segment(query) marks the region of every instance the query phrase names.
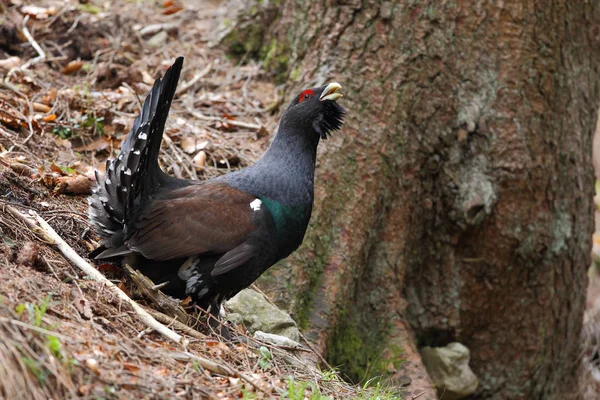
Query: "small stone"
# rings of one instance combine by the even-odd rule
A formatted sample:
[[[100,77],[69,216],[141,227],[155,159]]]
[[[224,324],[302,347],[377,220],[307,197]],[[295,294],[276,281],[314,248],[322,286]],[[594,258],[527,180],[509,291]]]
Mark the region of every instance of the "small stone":
[[[85,361],[87,367],[93,372],[97,374],[99,374],[99,364],[97,360],[92,358],[90,358]]]
[[[168,35],[166,31],[160,31],[149,39],[146,43],[149,48],[152,49],[158,49],[162,47],[167,44]]]
[[[247,328],[250,333],[260,331],[286,337],[294,341],[299,342],[300,336],[298,328],[294,320],[285,312],[268,302],[263,295],[251,289],[245,289],[225,303],[225,307],[230,311],[227,316],[228,321],[242,324]]]
[[[299,348],[301,347],[300,343],[289,338],[288,337],[260,331],[256,331],[254,334],[254,338],[273,345],[278,346],[283,346],[293,348]]]
[[[422,347],[421,352],[422,359],[432,381],[437,389],[439,397],[445,400],[457,400],[468,396],[474,393],[478,386],[478,379],[468,365],[470,357],[469,349],[461,343],[455,342],[443,347]]]

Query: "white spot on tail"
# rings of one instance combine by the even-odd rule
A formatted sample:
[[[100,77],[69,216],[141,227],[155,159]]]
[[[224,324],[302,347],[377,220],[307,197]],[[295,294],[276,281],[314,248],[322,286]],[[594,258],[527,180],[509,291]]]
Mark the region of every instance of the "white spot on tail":
[[[256,199],[250,203],[250,206],[253,211],[259,211],[261,208],[262,201],[258,198]]]
[[[142,140],[146,140],[147,138],[147,134],[142,132],[138,135],[138,139]]]
[[[137,149],[133,151],[133,154],[136,155],[140,155],[141,153],[139,149]]]
[[[196,265],[196,262],[198,258],[198,256],[192,256],[187,259],[180,267],[178,271],[178,277],[183,280],[187,280],[192,276],[194,271],[193,270]]]
[[[109,185],[113,182],[109,179],[111,178],[106,178],[105,180],[105,184]]]
[[[130,168],[127,168],[124,172],[125,175],[132,175],[132,172]]]

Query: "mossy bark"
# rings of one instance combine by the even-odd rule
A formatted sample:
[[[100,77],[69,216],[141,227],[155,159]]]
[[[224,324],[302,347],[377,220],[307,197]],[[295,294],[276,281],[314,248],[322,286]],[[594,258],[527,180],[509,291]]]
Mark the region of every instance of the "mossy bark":
[[[427,386],[416,348],[421,345],[442,345],[459,340],[471,350],[471,365],[481,384],[473,398],[500,399],[567,398],[577,393],[579,340],[591,244],[593,181],[591,145],[599,97],[600,3],[563,0],[486,2],[448,1],[302,1],[283,0],[268,35],[289,52],[288,80],[290,91],[335,80],[343,84],[345,97],[341,100],[350,113],[344,131],[320,146],[317,173],[316,206],[305,243],[295,255],[271,271],[262,282],[270,294],[293,311],[318,349],[356,379],[382,373],[395,379],[408,371],[414,382],[408,387]]]

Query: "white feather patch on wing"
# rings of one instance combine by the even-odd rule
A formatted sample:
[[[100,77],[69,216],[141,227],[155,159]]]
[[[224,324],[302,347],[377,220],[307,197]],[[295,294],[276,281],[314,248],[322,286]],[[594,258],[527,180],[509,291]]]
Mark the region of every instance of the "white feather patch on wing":
[[[256,199],[250,203],[250,206],[253,211],[259,211],[261,208],[262,201],[258,198]]]

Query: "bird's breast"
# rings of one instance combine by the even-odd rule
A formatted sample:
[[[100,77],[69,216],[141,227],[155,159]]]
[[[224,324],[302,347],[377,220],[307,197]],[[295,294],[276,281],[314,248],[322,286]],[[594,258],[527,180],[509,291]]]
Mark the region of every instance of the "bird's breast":
[[[281,258],[286,257],[297,248],[302,242],[310,219],[312,208],[312,203],[292,205],[287,205],[268,198],[261,198],[261,200],[269,211],[272,217],[275,231],[274,234],[278,247],[278,253]]]

